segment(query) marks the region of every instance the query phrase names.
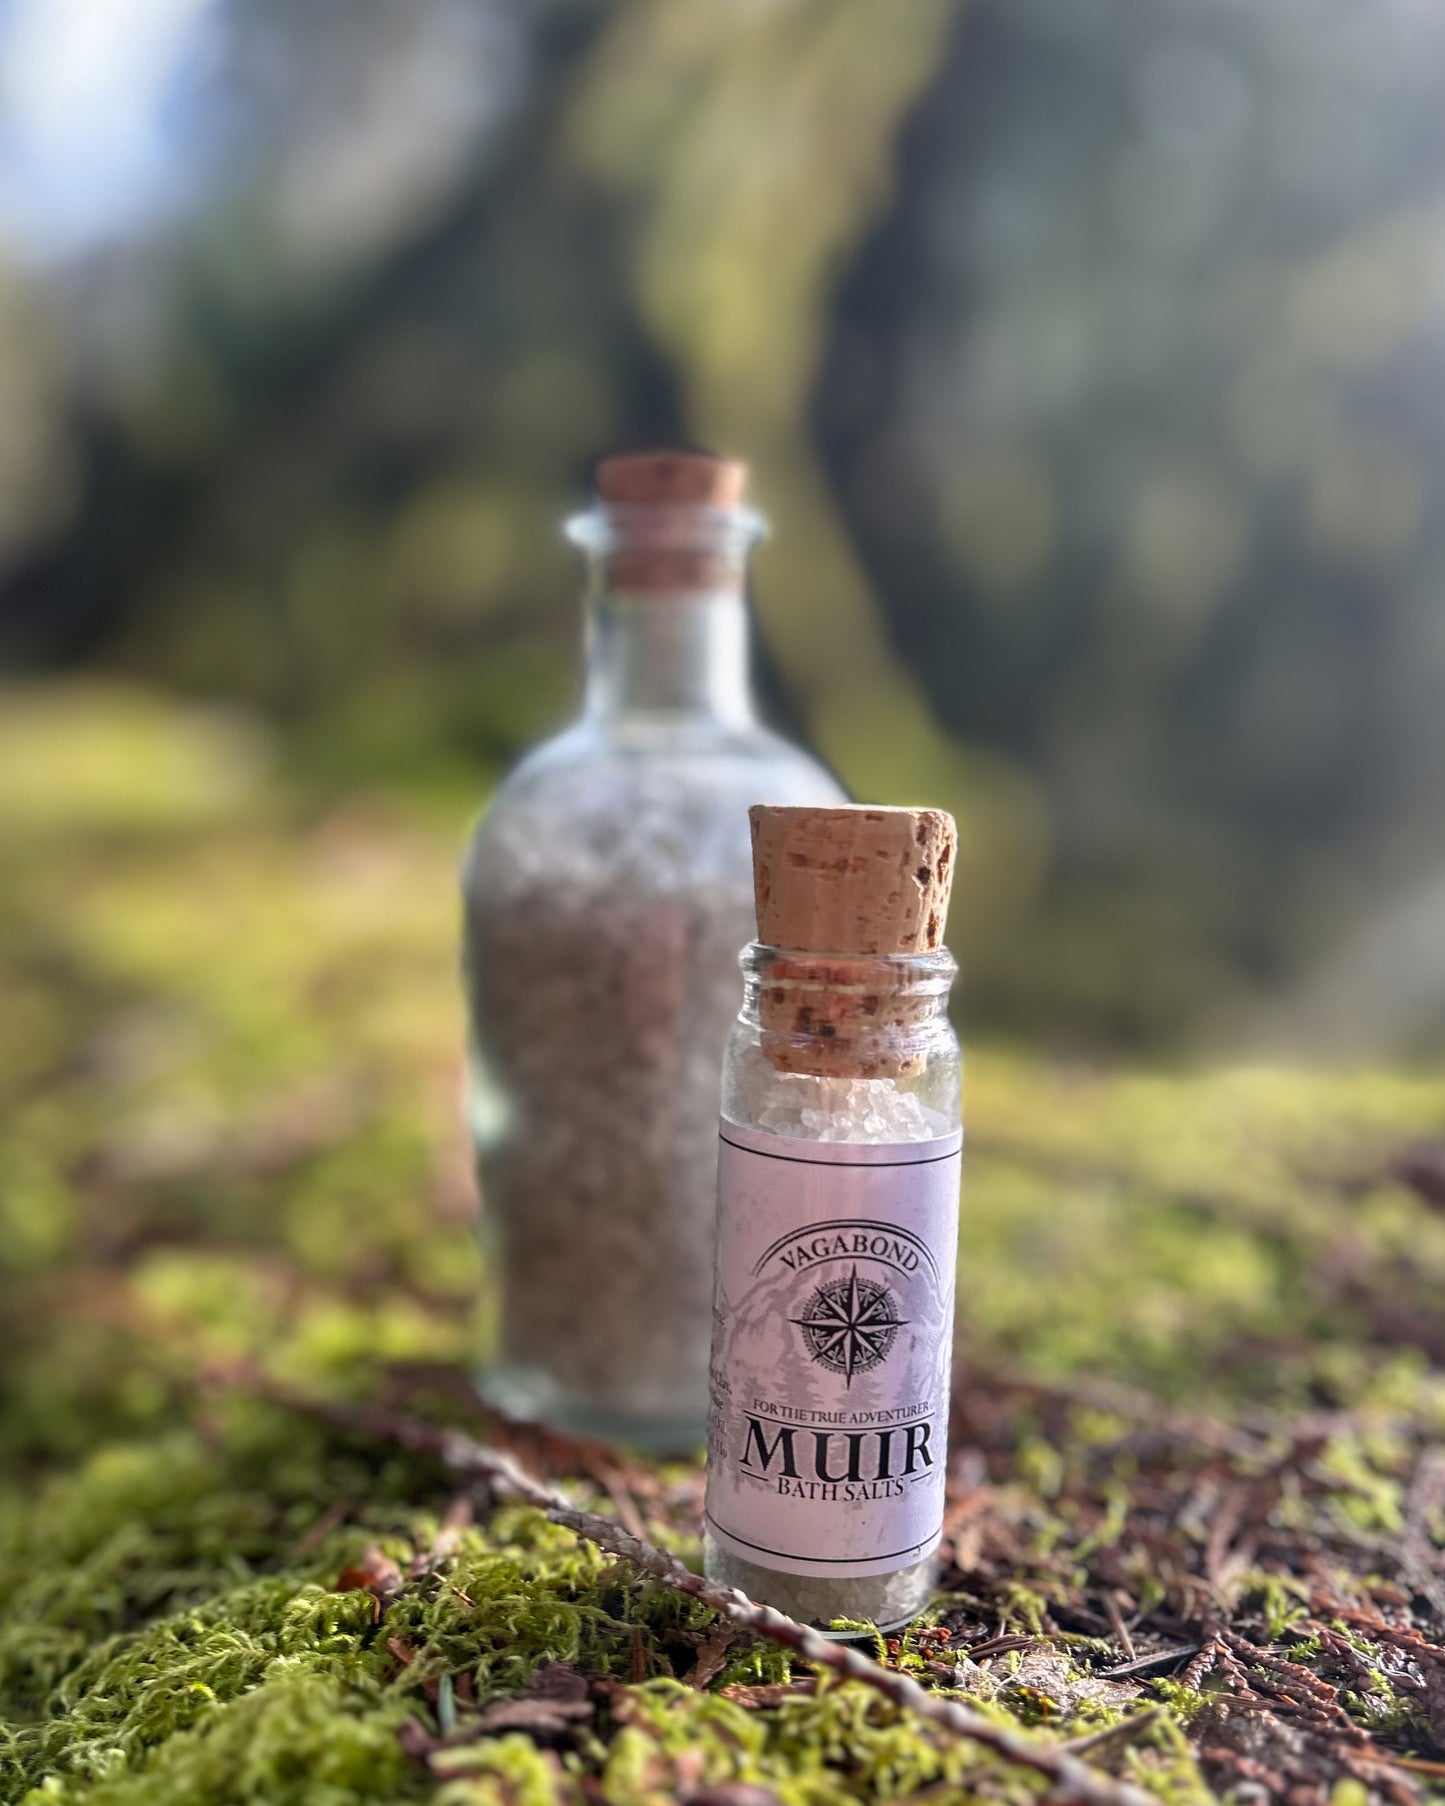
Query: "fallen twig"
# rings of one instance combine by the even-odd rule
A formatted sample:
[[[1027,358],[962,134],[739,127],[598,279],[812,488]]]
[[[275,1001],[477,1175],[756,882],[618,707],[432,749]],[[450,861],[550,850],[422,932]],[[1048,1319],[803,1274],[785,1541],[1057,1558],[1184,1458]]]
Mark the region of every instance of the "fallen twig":
[[[1147,1791],[1097,1771],[1062,1746],[1039,1743],[951,1699],[928,1693],[906,1674],[885,1668],[849,1645],[829,1641],[808,1626],[691,1571],[671,1555],[629,1532],[614,1520],[577,1508],[561,1491],[529,1474],[510,1455],[479,1443],[469,1435],[368,1408],[336,1405],[267,1385],[260,1388],[275,1401],[324,1420],[439,1457],[451,1470],[485,1482],[492,1490],[537,1507],[554,1522],[711,1607],[731,1623],[796,1653],[814,1666],[869,1687],[901,1709],[1047,1779],[1057,1794],[1083,1806],[1158,1806]]]
[[[956,1645],[955,1652],[972,1660],[977,1661],[1013,1651],[1048,1646],[1047,1640],[1031,1635],[1011,1635],[989,1638],[977,1643]]]
[[[1100,1730],[1068,1740],[1062,1747],[1077,1755],[1087,1751],[1093,1752],[1106,1745],[1129,1741],[1157,1723],[1163,1716],[1163,1707],[1154,1706],[1136,1713]]]
[[[788,1699],[814,1696],[816,1692],[816,1678],[811,1676],[785,1683],[743,1684],[730,1685],[719,1689],[719,1695],[751,1709],[775,1707]]]
[[[1099,1678],[1108,1680],[1121,1679],[1150,1672],[1156,1669],[1166,1667],[1200,1652],[1201,1644],[1193,1643],[1160,1651],[1116,1666],[1101,1672]]]
[[[451,1502],[436,1535],[428,1548],[417,1552],[407,1570],[407,1577],[414,1581],[423,1578],[455,1551],[472,1520],[472,1504],[470,1499],[464,1496]]]
[[[1104,1595],[1104,1601],[1109,1620],[1127,1661],[1137,1660],[1137,1652],[1128,1628],[1123,1619],[1119,1604],[1111,1591]]]

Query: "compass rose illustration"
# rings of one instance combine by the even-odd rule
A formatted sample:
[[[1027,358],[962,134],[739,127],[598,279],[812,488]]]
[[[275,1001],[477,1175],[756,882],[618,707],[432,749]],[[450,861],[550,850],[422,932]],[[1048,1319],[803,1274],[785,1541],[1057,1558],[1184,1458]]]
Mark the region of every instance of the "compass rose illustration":
[[[790,1320],[801,1328],[812,1359],[844,1377],[847,1386],[856,1374],[876,1368],[889,1354],[900,1328],[907,1326],[897,1315],[897,1302],[892,1292],[885,1286],[858,1274],[855,1266],[846,1277],[826,1282],[814,1291],[803,1316]]]

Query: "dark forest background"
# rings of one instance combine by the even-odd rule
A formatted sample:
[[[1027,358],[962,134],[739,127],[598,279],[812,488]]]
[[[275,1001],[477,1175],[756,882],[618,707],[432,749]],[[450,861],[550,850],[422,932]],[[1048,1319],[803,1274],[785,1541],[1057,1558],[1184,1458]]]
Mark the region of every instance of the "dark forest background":
[[[761,677],[775,716],[827,756],[859,796],[952,806],[967,841],[954,925],[972,1021],[1077,1045],[1292,1047],[1344,1057],[1428,1053],[1445,1043],[1445,128],[1445,12],[1421,0],[619,0],[136,0],[122,27],[83,0],[13,0],[0,16],[0,643],[9,678],[0,711],[51,709],[60,741],[120,706],[207,707],[243,717],[299,800],[404,791],[463,826],[508,757],[564,714],[574,690],[578,575],[557,531],[600,451],[680,439],[746,457],[775,534],[756,567]]]

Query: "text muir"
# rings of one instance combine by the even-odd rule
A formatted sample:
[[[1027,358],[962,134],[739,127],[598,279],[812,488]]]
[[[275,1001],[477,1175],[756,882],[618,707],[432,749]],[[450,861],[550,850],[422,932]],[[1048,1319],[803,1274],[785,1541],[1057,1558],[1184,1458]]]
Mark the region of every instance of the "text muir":
[[[929,1421],[919,1421],[904,1426],[865,1431],[807,1431],[790,1424],[772,1425],[748,1413],[746,1441],[740,1465],[748,1473],[797,1481],[804,1477],[827,1484],[904,1479],[934,1466]]]

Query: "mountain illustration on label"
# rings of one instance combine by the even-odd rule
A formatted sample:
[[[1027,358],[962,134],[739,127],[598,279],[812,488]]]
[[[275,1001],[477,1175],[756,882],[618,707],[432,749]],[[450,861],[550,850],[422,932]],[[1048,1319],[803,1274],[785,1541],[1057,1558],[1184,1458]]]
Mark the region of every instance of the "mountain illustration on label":
[[[845,1387],[850,1386],[854,1375],[876,1369],[886,1359],[905,1320],[899,1318],[897,1300],[888,1286],[859,1275],[855,1265],[847,1276],[828,1281],[815,1288],[802,1317],[790,1319],[802,1332],[811,1360],[844,1377]]]

